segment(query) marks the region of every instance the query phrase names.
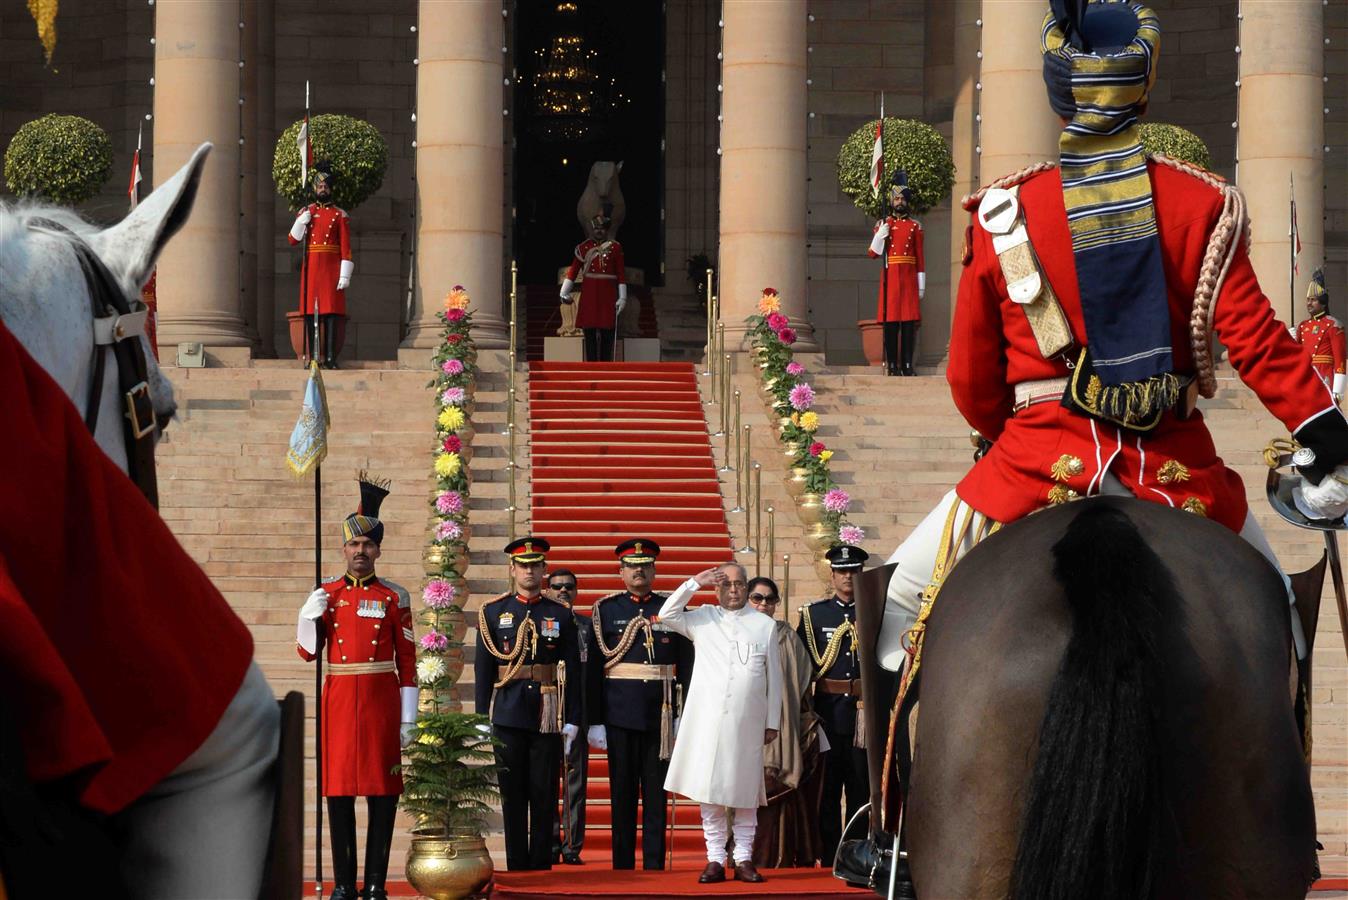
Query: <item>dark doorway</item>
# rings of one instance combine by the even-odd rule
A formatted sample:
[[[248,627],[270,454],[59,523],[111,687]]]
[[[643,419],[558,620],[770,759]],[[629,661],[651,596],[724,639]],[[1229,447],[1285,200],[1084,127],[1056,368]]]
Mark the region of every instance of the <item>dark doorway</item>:
[[[558,268],[568,265],[576,245],[585,237],[577,218],[577,203],[586,188],[593,162],[622,161],[619,181],[627,214],[616,237],[623,246],[627,267],[641,269],[646,288],[661,285],[664,116],[663,75],[665,53],[663,4],[620,0],[521,0],[515,18],[517,58],[514,86],[515,110],[513,255],[518,262],[521,293],[549,295],[555,303]],[[531,311],[537,304],[521,297],[521,305]],[[529,322],[531,333],[543,323]]]

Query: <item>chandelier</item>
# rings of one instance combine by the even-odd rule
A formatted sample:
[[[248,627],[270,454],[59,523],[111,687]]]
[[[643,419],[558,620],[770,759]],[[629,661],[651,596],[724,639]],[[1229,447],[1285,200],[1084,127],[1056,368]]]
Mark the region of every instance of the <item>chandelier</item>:
[[[580,25],[578,4],[572,0],[563,0],[555,6],[557,24],[545,47],[536,51],[538,67],[529,81],[532,117],[530,127],[541,139],[558,142],[585,141],[603,137],[610,116],[616,106],[631,101],[616,90],[616,79],[604,75],[598,68],[598,51],[587,46]]]

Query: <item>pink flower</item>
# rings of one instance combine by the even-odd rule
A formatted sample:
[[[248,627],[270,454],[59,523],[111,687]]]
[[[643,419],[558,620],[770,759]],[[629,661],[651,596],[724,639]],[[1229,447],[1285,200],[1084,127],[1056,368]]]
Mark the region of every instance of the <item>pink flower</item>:
[[[449,645],[449,641],[447,637],[434,631],[430,631],[422,636],[419,642],[422,649],[429,651],[440,652],[446,650]]]
[[[788,327],[783,327],[777,334],[780,341],[787,346],[795,343],[798,336],[795,330]]]
[[[443,441],[443,448],[446,453],[455,453],[460,451],[462,447],[461,439],[456,434],[451,434]]]
[[[864,529],[858,526],[852,525],[845,525],[839,528],[839,538],[843,543],[855,545],[861,543],[865,537]]]
[[[463,339],[463,335],[459,334],[451,334],[446,337],[447,344],[455,345],[459,344]]]
[[[423,589],[423,600],[428,607],[439,609],[449,606],[453,603],[456,591],[453,585],[444,579],[437,578],[429,580]]]
[[[443,392],[440,399],[443,404],[450,405],[459,405],[463,403],[465,399],[465,390],[461,387],[450,387]]]
[[[802,364],[793,361],[787,364],[785,368],[786,373],[793,376],[798,376],[804,374],[805,368]]]
[[[825,449],[825,445],[821,442],[816,441],[811,444],[808,451],[811,456],[817,457]]]
[[[808,410],[812,405],[815,399],[815,395],[811,386],[807,383],[801,383],[791,388],[788,397],[790,403],[793,408],[798,411]]]
[[[464,370],[464,365],[462,361],[458,359],[448,359],[442,365],[442,371],[447,374],[452,375],[456,375],[461,374]]]
[[[779,332],[784,328],[789,325],[789,319],[784,315],[778,312],[767,315],[766,322],[769,328],[775,332]]]
[[[850,505],[850,497],[847,492],[839,488],[830,489],[824,496],[823,503],[825,507],[829,512],[841,514],[847,511]]]
[[[461,493],[457,491],[447,490],[440,493],[436,499],[436,510],[443,515],[454,515],[462,512],[463,506],[463,498]]]
[[[466,312],[464,309],[458,308],[452,308],[446,311],[445,316],[446,320],[450,322],[458,322],[464,319]]]
[[[436,541],[457,540],[462,536],[462,528],[458,523],[452,520],[443,520],[435,528],[434,536]]]

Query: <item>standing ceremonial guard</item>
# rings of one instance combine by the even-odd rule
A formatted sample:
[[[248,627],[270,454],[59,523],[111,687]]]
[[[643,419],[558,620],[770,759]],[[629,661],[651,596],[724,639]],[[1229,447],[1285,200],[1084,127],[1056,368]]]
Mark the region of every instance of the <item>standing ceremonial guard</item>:
[[[651,591],[660,547],[648,538],[626,540],[615,548],[626,590],[597,600],[592,610],[595,650],[589,676],[594,707],[588,738],[591,745],[608,751],[612,814],[613,869],[634,869],[638,796],[642,804],[642,843],[643,869],[664,869],[667,811],[664,785],[674,741],[674,728],[691,675],[694,649],[688,638],[667,629],[659,622],[659,611],[667,597]]]
[[[300,244],[309,235],[301,275],[300,311],[306,316],[306,347],[313,339],[313,316],[316,309],[320,319],[321,345],[312,349],[311,357],[322,359],[322,368],[336,369],[336,329],[338,318],[346,314],[345,290],[349,285],[354,269],[351,252],[348,213],[333,204],[335,177],[327,161],[315,165],[314,186],[315,201],[300,211],[287,238],[291,245]]]
[[[486,604],[479,610],[475,670],[475,712],[491,718],[499,776],[508,870],[550,869],[553,822],[556,814],[560,754],[569,752],[581,720],[582,677],[575,620],[569,608],[541,594],[548,541],[527,536],[509,543],[503,550],[509,557],[513,591]]]
[[[415,644],[410,597],[406,589],[376,577],[373,563],[380,557],[384,526],[376,516],[387,491],[384,483],[368,480],[362,472],[360,482],[361,506],[343,522],[343,553],[348,567],[345,575],[314,590],[301,608],[297,631],[298,652],[307,662],[316,659],[318,619],[324,626],[328,671],[323,690],[322,749],[322,794],[327,797],[335,886],[331,900],[353,900],[356,896],[355,796],[367,796],[368,821],[363,891],[358,895],[366,900],[383,900],[398,797],[403,791],[402,777],[391,770],[401,762],[400,732],[404,741],[416,718]]]
[[[584,362],[605,362],[613,360],[617,318],[625,307],[627,291],[622,244],[606,238],[612,221],[608,213],[600,213],[591,220],[591,237],[577,246],[560,291],[562,304],[570,304],[572,288],[578,280],[581,288],[576,324],[584,333]]]
[[[814,704],[830,748],[826,751],[819,822],[821,862],[831,866],[842,832],[842,827],[869,798],[866,737],[859,711],[861,707],[861,672],[857,652],[856,613],[853,590],[853,576],[859,573],[869,554],[853,545],[840,545],[827,552],[835,595],[806,605],[801,611],[797,632],[807,649],[814,669]],[[841,805],[845,792],[847,816],[842,816]]]
[[[890,204],[894,212],[876,225],[868,256],[885,258],[879,290],[877,320],[883,324],[886,371],[888,375],[912,376],[916,373],[913,366],[917,329],[920,323],[920,302],[925,296],[925,270],[922,226],[910,216],[911,193],[905,171],[895,171],[890,189]]]
[[[1309,318],[1301,322],[1296,331],[1296,337],[1310,356],[1312,367],[1331,392],[1336,403],[1342,403],[1346,379],[1345,370],[1345,334],[1343,326],[1327,312],[1329,296],[1324,280],[1323,269],[1316,269],[1308,288],[1306,303]]]

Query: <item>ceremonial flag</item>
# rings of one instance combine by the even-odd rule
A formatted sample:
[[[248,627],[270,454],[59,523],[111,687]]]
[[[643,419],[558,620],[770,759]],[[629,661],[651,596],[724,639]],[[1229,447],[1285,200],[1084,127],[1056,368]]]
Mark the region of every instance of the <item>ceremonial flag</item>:
[[[1289,172],[1290,220],[1290,226],[1289,235],[1292,246],[1292,254],[1293,274],[1299,274],[1299,255],[1302,249],[1296,215],[1296,205],[1293,176]]]
[[[306,79],[306,92],[305,115],[301,128],[297,137],[297,144],[300,156],[301,166],[301,186],[307,185],[307,172],[312,163],[312,152],[309,131],[309,110],[310,104],[309,83]]]
[[[143,127],[143,122],[138,131],[137,147],[133,157],[128,193],[130,208],[134,209],[139,201],[139,185],[142,180],[140,165],[140,155],[142,147]]]
[[[330,423],[322,377],[316,360],[310,360],[310,375],[305,390],[301,412],[290,438],[286,459],[289,469],[296,478],[302,478],[313,469],[321,464],[327,453],[327,434]]]
[[[874,196],[879,196],[884,173],[883,132],[884,117],[883,106],[883,94],[882,92],[880,108],[880,117],[877,123],[872,154],[870,177]]]

